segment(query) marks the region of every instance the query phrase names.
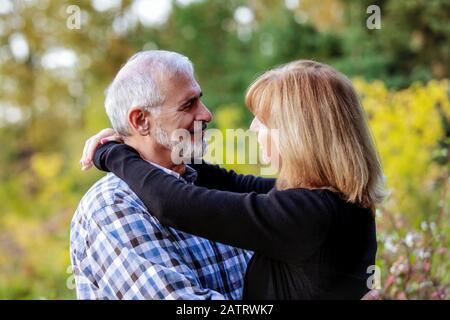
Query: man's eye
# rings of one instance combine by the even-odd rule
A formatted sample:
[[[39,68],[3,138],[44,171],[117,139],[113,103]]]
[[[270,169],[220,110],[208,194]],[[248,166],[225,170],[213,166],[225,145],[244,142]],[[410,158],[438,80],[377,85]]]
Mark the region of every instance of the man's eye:
[[[191,101],[187,103],[183,106],[183,109],[189,109],[193,106],[193,102]]]

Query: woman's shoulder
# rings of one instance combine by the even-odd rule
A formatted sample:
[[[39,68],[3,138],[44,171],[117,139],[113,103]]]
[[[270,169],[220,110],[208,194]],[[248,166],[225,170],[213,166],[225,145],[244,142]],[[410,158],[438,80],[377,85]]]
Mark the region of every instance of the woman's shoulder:
[[[338,193],[326,188],[316,188],[312,189],[308,188],[290,188],[281,190],[274,188],[268,193],[269,196],[284,197],[288,198],[297,199],[301,198],[319,201],[327,201],[340,202],[342,199]]]
[[[355,212],[361,212],[370,213],[370,210],[355,203],[348,202],[340,193],[326,188],[317,188],[313,189],[305,188],[293,188],[282,190],[278,190],[274,188],[268,194],[268,196],[284,203],[286,207],[296,208],[301,207],[308,207],[317,211],[323,211],[328,213]]]
[[[333,195],[329,194],[331,191],[324,189],[289,188],[291,189],[280,190],[273,188],[267,195],[268,199],[271,203],[273,208],[279,211],[286,212],[290,212],[294,215],[298,216],[300,213],[309,215],[314,213],[314,217],[329,220],[338,208],[337,201]]]

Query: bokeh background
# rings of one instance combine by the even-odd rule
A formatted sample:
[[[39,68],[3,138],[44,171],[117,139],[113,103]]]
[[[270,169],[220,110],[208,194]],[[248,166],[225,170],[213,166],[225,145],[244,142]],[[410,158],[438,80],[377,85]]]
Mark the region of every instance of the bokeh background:
[[[381,155],[390,195],[377,214],[379,247],[377,263],[381,270],[382,293],[385,299],[449,299],[449,188],[450,104],[449,100],[450,2],[446,0],[322,0],[263,0],[259,1],[217,0],[85,0],[81,1],[19,0],[0,0],[0,299],[74,299],[75,295],[70,267],[69,248],[70,221],[80,199],[92,184],[104,174],[93,170],[82,174],[78,163],[85,139],[110,124],[103,109],[104,90],[122,64],[136,51],[159,48],[178,51],[190,57],[195,64],[197,77],[204,91],[204,101],[215,115],[212,126],[219,129],[248,127],[251,117],[243,103],[245,90],[255,77],[268,68],[299,58],[313,59],[330,64],[350,76],[359,92]],[[381,9],[381,29],[370,30],[366,27],[367,7],[376,3]],[[82,20],[80,29],[67,28],[69,5],[79,5]],[[228,165],[242,172],[258,173],[258,166]]]

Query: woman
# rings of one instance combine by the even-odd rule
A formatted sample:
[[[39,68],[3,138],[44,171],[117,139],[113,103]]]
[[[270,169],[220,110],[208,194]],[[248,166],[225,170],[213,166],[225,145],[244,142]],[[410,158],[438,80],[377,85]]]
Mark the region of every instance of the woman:
[[[197,166],[202,185],[213,189],[183,183],[141,159],[135,149],[123,144],[107,143],[96,149],[94,164],[102,170],[111,171],[127,182],[161,223],[212,240],[254,251],[245,276],[244,299],[360,299],[368,290],[368,267],[374,265],[376,252],[375,207],[383,198],[381,167],[363,112],[352,84],[347,78],[329,66],[312,61],[299,60],[266,72],[253,83],[247,92],[246,104],[255,116],[251,129],[258,131],[259,141],[275,140],[269,129],[279,129],[279,142],[270,147],[264,144],[265,152],[270,158],[280,157],[280,172],[273,189],[270,180],[238,175],[208,164]]]

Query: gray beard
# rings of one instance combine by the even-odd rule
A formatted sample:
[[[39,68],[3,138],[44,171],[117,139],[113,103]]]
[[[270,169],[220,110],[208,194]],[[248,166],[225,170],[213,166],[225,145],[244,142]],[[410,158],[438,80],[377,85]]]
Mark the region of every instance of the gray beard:
[[[155,130],[155,140],[160,144],[168,149],[172,151],[175,149],[181,150],[181,154],[176,156],[183,158],[182,159],[189,164],[191,159],[199,159],[203,157],[206,152],[207,148],[207,142],[204,138],[200,141],[196,141],[193,143],[190,141],[186,141],[186,143],[183,141],[172,140],[169,133],[165,130],[157,123]]]

